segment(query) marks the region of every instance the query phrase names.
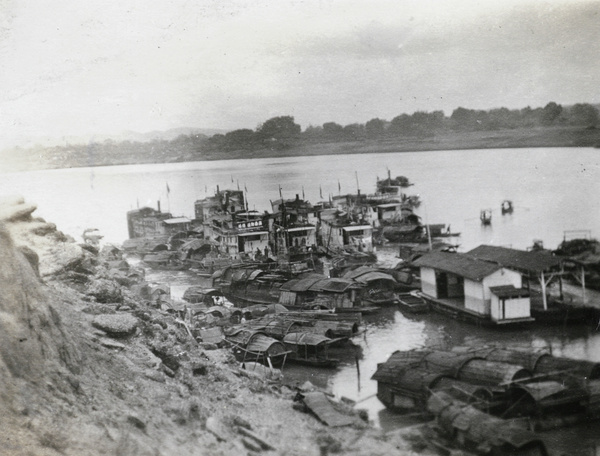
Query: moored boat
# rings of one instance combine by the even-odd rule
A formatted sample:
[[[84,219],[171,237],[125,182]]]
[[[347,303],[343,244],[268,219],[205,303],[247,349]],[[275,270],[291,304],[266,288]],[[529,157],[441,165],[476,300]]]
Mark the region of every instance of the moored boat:
[[[335,343],[336,339],[331,339],[325,336],[303,332],[290,332],[283,339],[284,344],[291,352],[288,358],[290,362],[293,362],[306,365],[318,367],[336,367],[339,363],[339,359],[329,357],[328,349],[330,345]]]
[[[402,412],[423,411],[425,403],[436,393],[445,392],[453,397],[473,404],[480,409],[497,416],[519,418],[526,418],[531,429],[545,429],[564,426],[584,420],[600,419],[600,364],[587,361],[554,356],[544,352],[530,352],[494,347],[475,348],[457,347],[451,351],[431,350],[396,351],[385,363],[379,364],[373,377],[378,383],[377,397],[389,409]]]
[[[263,332],[238,327],[231,330],[225,334],[225,338],[228,343],[233,346],[233,352],[237,359],[242,362],[258,362],[267,365],[280,366],[284,364],[289,351],[282,342],[270,337]]]
[[[414,314],[426,313],[430,311],[428,302],[420,296],[416,294],[410,293],[398,293],[396,296],[398,300],[398,305],[400,309],[408,312]]]

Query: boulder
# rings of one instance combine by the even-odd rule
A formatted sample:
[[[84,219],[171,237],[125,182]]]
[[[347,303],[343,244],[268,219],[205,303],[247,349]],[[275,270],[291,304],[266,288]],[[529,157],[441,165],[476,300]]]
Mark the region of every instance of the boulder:
[[[0,221],[4,221],[27,220],[31,218],[31,214],[38,208],[35,204],[29,204],[25,203],[24,198],[20,196],[14,196],[10,197],[5,197],[0,200]]]
[[[134,333],[138,325],[138,319],[130,314],[103,314],[95,317],[92,322],[93,326],[104,331],[109,335],[113,337],[124,337]]]
[[[86,294],[95,298],[97,302],[104,303],[120,303],[122,300],[122,292],[120,286],[114,281],[103,279],[98,279],[91,284]]]

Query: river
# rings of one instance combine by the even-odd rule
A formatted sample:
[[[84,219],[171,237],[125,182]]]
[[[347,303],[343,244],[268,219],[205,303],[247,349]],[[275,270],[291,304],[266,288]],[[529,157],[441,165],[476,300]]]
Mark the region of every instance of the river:
[[[84,228],[98,228],[108,242],[121,243],[127,236],[125,212],[143,205],[160,206],[176,215],[193,217],[194,201],[213,194],[216,188],[239,188],[247,191],[250,209],[270,210],[269,200],[279,199],[279,187],[285,199],[298,194],[313,202],[341,193],[374,192],[377,177],[405,175],[414,183],[406,193],[419,195],[423,203],[418,211],[426,223],[450,223],[452,231],[462,233],[458,240],[462,252],[486,243],[525,250],[537,238],[548,248],[556,248],[568,230],[587,230],[595,238],[600,233],[600,150],[589,148],[535,148],[348,155],[259,159],[67,169],[0,174],[0,195],[23,194],[27,200],[39,204],[37,215],[57,224],[59,229],[80,241]],[[600,337],[595,327],[561,327],[492,331],[448,320],[438,316],[408,317],[394,309],[366,319],[367,332],[356,341],[363,353],[357,367],[354,360],[348,360],[334,373],[290,367],[286,373],[298,382],[307,379],[318,385],[329,387],[337,394],[360,402],[360,406],[367,409],[375,423],[385,429],[400,425],[402,420],[386,411],[374,396],[376,385],[370,378],[379,362],[385,361],[393,351],[422,347],[446,347],[498,343],[513,347],[549,349],[552,353],[600,362]],[[554,454],[592,454],[600,444],[600,426],[595,423],[548,434]],[[180,296],[185,288],[199,280],[188,273],[153,273],[152,280],[171,283],[173,296]],[[479,210],[492,208],[492,225],[484,228],[479,221]],[[512,215],[500,215],[500,204],[505,199],[512,199],[515,209]],[[395,249],[383,246],[377,254],[391,263],[395,258]]]

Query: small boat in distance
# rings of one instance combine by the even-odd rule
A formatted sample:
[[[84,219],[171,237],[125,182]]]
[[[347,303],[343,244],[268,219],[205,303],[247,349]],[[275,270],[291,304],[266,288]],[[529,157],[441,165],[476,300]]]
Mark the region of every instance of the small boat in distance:
[[[484,209],[480,211],[480,219],[482,224],[485,225],[491,225],[492,217],[492,210],[490,209]]]
[[[502,215],[509,214],[511,214],[513,211],[513,206],[512,201],[508,200],[504,200],[501,205],[501,211]]]

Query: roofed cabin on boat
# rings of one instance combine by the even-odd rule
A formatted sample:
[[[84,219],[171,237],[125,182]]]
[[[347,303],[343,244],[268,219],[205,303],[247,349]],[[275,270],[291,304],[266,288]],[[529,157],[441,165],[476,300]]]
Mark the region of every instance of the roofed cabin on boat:
[[[534,251],[524,251],[502,247],[482,245],[466,253],[432,252],[417,259],[413,264],[421,269],[421,283],[423,296],[431,302],[434,309],[445,311],[460,312],[459,316],[474,317],[497,324],[518,323],[532,320],[532,292],[537,302],[540,298],[544,311],[548,309],[547,285],[555,278],[562,280],[562,259],[557,257]],[[538,282],[541,292],[531,289]],[[536,316],[543,316],[544,312],[536,312]]]
[[[415,260],[414,265],[420,268],[421,290],[425,298],[429,300],[436,309],[461,312],[463,316],[489,321],[495,324],[518,323],[533,321],[531,314],[531,304],[528,291],[522,288],[521,274],[503,267],[498,264],[476,259],[464,254],[444,252],[431,252]]]

